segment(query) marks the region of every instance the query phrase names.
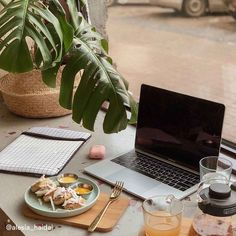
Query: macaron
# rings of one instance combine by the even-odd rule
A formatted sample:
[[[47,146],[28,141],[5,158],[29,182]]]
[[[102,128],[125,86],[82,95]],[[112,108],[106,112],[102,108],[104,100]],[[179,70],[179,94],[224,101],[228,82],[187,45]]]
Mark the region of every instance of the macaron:
[[[105,155],[105,146],[101,145],[95,145],[91,147],[89,153],[88,157],[91,159],[104,159]]]

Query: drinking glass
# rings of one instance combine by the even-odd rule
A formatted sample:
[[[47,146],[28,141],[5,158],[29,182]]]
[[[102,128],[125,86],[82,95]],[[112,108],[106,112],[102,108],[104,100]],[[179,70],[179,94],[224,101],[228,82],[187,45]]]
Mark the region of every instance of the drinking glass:
[[[145,200],[143,203],[144,226],[146,236],[178,236],[180,232],[182,216],[183,209],[183,205],[181,201],[177,199],[172,195],[165,196],[155,196]]]
[[[232,162],[223,157],[213,156],[208,156],[200,160],[199,164],[200,166],[200,180],[202,181],[206,181],[210,179],[222,179],[225,180],[226,178],[229,183],[232,171]]]

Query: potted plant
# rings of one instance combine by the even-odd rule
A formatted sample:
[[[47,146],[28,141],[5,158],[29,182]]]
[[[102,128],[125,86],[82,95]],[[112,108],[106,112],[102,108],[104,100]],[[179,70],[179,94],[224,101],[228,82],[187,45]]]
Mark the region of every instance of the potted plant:
[[[103,123],[103,128],[105,133],[118,132],[126,128],[128,122],[132,123],[136,122],[137,114],[137,105],[128,91],[128,85],[121,75],[116,71],[112,65],[112,61],[108,54],[108,42],[89,24],[81,13],[85,6],[84,0],[80,0],[77,7],[76,0],[49,0],[45,1],[35,0],[12,0],[8,3],[4,0],[0,0],[0,2],[4,7],[0,13],[0,68],[9,72],[16,73],[23,73],[37,69],[41,70],[42,79],[49,87],[54,87],[56,83],[56,79],[59,69],[63,65],[61,80],[59,100],[61,106],[68,109],[72,109],[72,116],[73,120],[90,130],[94,130],[94,124],[100,108],[104,101],[108,101],[109,105]],[[77,89],[73,92],[75,77],[78,72],[82,72],[82,76]],[[27,37],[34,41],[34,46],[33,54],[30,53],[30,49],[27,43]],[[126,107],[130,107],[132,117],[128,120]]]

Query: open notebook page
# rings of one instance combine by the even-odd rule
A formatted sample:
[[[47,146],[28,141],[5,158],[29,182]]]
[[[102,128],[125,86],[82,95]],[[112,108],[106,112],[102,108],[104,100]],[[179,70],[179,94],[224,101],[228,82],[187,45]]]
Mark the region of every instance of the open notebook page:
[[[87,139],[89,139],[91,135],[87,133],[67,130],[54,128],[40,127],[34,127],[27,131],[26,134],[22,134],[10,144],[0,152],[0,170],[9,172],[26,173],[36,174],[55,175],[63,168],[73,155]],[[64,137],[67,140],[63,140]],[[39,135],[37,138],[37,133]]]

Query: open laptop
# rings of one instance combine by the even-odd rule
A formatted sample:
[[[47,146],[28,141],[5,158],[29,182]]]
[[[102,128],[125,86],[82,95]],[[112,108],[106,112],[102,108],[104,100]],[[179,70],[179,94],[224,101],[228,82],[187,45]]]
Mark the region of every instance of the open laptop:
[[[142,84],[141,89],[138,119],[135,143],[135,149],[118,157],[108,160],[101,161],[84,169],[84,171],[109,183],[114,184],[116,180],[124,181],[126,191],[144,199],[156,195],[161,195],[172,194],[181,199],[195,191],[199,182],[199,160],[205,156],[214,155],[218,155],[221,141],[221,136],[225,109],[224,105],[214,102],[158,88]]]

